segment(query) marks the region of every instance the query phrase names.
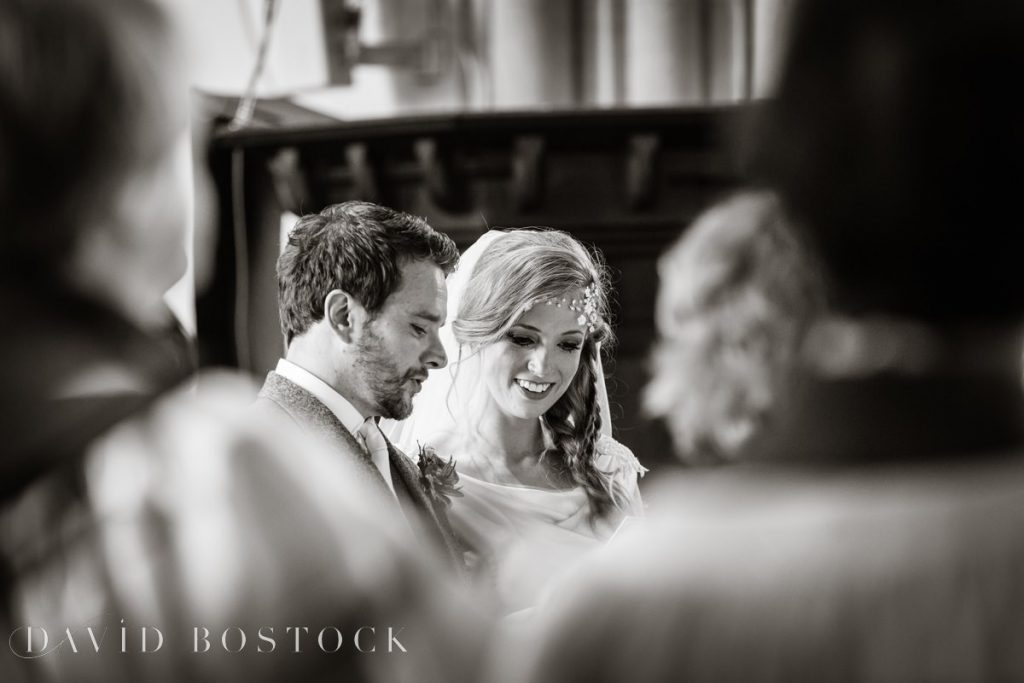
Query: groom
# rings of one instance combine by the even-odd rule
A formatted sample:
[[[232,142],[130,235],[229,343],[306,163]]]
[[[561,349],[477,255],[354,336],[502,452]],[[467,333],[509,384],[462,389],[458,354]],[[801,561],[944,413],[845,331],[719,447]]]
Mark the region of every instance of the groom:
[[[446,319],[447,297],[445,279],[458,262],[456,244],[419,218],[366,202],[345,202],[299,219],[278,262],[279,308],[286,345],[285,355],[268,375],[255,408],[282,414],[325,440],[340,456],[353,460],[365,486],[371,487],[404,514],[415,530],[421,524],[459,567],[462,554],[441,506],[430,499],[421,481],[417,465],[385,439],[377,424],[380,418],[404,419],[411,413],[413,399],[430,371],[444,367],[448,361],[437,332]]]

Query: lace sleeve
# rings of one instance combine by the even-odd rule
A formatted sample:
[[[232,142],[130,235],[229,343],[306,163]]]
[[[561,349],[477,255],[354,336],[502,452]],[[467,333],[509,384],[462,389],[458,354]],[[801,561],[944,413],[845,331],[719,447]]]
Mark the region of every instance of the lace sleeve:
[[[602,435],[596,443],[597,467],[611,478],[617,496],[622,498],[616,502],[626,515],[641,516],[645,513],[639,489],[638,482],[648,471],[639,461],[629,448],[609,436]]]

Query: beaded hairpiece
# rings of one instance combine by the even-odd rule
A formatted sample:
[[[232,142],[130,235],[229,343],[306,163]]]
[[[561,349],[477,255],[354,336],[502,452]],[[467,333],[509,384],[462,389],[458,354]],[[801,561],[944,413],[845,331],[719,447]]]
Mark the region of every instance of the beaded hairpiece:
[[[542,303],[559,307],[564,306],[574,312],[580,313],[576,320],[579,325],[586,325],[588,332],[592,332],[599,319],[597,308],[597,298],[598,292],[596,283],[592,283],[583,289],[583,295],[581,299],[562,297],[538,298],[526,304],[524,310],[529,311],[537,304]]]

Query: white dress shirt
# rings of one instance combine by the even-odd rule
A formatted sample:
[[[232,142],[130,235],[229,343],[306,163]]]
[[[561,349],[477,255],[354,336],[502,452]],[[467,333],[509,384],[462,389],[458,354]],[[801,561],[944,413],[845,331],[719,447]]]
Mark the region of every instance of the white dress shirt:
[[[374,464],[381,474],[390,490],[395,493],[394,485],[391,478],[389,456],[383,436],[377,427],[373,416],[365,417],[327,383],[305,369],[285,359],[280,359],[275,369],[278,374],[311,393],[329,409],[360,444],[366,448]],[[369,432],[370,440],[363,436],[371,426],[376,430],[376,434]],[[367,420],[373,424],[364,427]]]

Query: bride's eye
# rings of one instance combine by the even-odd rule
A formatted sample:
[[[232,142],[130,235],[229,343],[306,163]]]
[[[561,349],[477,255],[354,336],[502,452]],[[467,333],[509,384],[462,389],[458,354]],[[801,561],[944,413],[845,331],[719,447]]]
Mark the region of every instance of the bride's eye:
[[[559,345],[564,351],[571,352],[578,351],[581,347],[581,343],[577,342],[564,342]]]
[[[533,344],[533,340],[531,338],[515,334],[510,332],[507,336],[510,341],[517,346],[521,346],[525,347],[529,346]]]

